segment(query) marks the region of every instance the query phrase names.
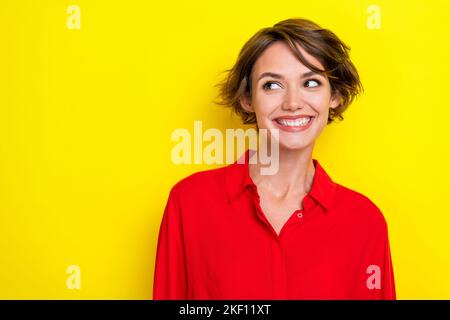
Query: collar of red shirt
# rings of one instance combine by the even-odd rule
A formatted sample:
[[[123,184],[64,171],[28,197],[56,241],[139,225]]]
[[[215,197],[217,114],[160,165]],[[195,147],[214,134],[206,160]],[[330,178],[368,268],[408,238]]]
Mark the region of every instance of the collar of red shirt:
[[[242,157],[245,157],[245,163],[237,163],[242,161],[237,160],[232,164],[226,167],[225,174],[225,179],[229,197],[229,202],[234,201],[244,190],[248,186],[253,186],[256,190],[256,186],[251,178],[249,174],[249,155],[251,151],[252,156],[257,151],[253,150],[247,149]],[[317,159],[313,159],[313,163],[315,167],[315,172],[311,191],[307,194],[318,202],[321,206],[325,208],[324,212],[330,209],[335,199],[336,185],[322,167],[319,163]]]

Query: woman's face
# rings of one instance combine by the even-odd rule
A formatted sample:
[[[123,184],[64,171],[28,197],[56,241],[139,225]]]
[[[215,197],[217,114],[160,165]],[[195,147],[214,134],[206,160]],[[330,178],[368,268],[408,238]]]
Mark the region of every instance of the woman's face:
[[[329,108],[336,108],[339,104],[338,96],[332,96],[330,84],[327,78],[310,70],[299,61],[284,42],[278,41],[268,47],[257,60],[252,69],[252,85],[251,102],[242,96],[240,101],[243,108],[247,111],[256,113],[257,124],[260,129],[279,129],[279,148],[302,149],[313,145],[316,139],[327,124]],[[313,65],[323,70],[322,64],[298,45],[297,46],[304,57]]]

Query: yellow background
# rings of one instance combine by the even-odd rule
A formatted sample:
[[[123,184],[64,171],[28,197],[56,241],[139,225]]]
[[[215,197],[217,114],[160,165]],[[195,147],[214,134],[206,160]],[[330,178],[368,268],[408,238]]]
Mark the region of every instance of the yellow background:
[[[450,271],[449,132],[449,35],[450,2],[434,0],[422,1],[271,1],[75,1],[1,1],[0,13],[0,299],[150,299],[152,295],[154,260],[158,230],[170,187],[180,179],[193,172],[215,167],[204,165],[174,165],[170,158],[172,131],[178,128],[193,130],[193,120],[203,120],[203,128],[241,128],[239,118],[231,115],[230,110],[212,104],[218,90],[214,86],[223,76],[222,71],[231,66],[244,42],[259,29],[291,17],[306,17],[333,31],[352,48],[351,56],[360,73],[366,92],[344,113],[345,121],[327,127],[317,143],[314,155],[335,181],[365,194],[379,206],[388,222],[398,299],[450,299]],[[81,30],[71,30],[67,27],[68,5],[78,5],[81,10]],[[381,29],[367,28],[367,8],[374,3],[381,8]],[[68,289],[66,269],[75,264],[81,269],[81,289]]]

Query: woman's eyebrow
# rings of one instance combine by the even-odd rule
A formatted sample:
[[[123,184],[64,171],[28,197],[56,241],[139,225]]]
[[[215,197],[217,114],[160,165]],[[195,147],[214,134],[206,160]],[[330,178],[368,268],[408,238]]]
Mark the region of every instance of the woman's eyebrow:
[[[271,72],[264,72],[258,77],[257,81],[258,81],[265,77],[270,77],[278,79],[282,79],[285,78],[281,75],[277,73]],[[303,73],[300,77],[301,79],[315,75],[322,76],[321,74],[313,71]]]

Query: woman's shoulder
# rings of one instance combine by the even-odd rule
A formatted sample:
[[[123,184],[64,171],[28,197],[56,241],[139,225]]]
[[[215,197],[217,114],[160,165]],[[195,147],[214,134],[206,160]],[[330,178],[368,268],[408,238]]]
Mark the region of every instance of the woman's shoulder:
[[[224,174],[227,166],[210,169],[197,171],[186,176],[177,181],[171,188],[171,192],[186,194],[197,194],[200,192],[206,191],[210,192],[218,188],[223,188],[224,178]]]
[[[350,214],[363,219],[372,223],[376,223],[383,227],[387,225],[385,217],[382,211],[378,205],[368,196],[359,191],[340,184],[336,182],[336,195],[337,203],[336,205]]]

